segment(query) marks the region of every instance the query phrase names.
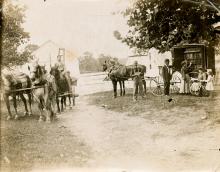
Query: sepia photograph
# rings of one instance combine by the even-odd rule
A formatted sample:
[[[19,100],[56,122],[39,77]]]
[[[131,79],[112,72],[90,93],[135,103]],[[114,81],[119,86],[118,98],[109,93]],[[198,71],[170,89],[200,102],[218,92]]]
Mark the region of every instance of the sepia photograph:
[[[0,73],[0,155],[1,161],[0,172],[220,172],[220,0],[0,0]]]

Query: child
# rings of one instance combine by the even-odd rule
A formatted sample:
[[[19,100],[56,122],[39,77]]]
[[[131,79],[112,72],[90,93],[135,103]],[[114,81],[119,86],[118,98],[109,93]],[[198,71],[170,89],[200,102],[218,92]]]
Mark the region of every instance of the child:
[[[209,71],[208,73],[208,77],[206,81],[207,82],[206,86],[206,90],[209,91],[210,97],[213,97],[214,84],[213,86],[214,79],[212,71]]]

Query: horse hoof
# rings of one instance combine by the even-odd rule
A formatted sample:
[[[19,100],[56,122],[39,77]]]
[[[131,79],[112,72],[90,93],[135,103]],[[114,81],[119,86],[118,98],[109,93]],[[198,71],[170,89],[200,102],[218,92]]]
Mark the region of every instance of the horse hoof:
[[[51,120],[46,120],[46,123],[51,123]]]
[[[38,122],[42,122],[43,120],[41,117],[38,121]]]
[[[11,120],[12,118],[13,117],[9,116],[8,115],[7,120]]]
[[[32,112],[28,112],[28,116],[32,116]]]
[[[73,107],[71,106],[69,107],[70,111]]]
[[[16,120],[20,117],[18,115],[15,115],[14,119]]]

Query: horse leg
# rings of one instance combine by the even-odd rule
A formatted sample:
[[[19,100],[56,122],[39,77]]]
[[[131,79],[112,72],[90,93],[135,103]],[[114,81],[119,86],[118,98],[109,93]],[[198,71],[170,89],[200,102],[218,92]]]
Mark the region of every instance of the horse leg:
[[[61,97],[61,112],[65,111],[64,110],[64,105],[63,107],[64,103],[64,99],[65,98]]]
[[[147,94],[146,81],[144,79],[143,82],[142,81],[144,88],[144,94],[146,95]]]
[[[117,96],[117,81],[113,80],[112,81],[113,86],[114,98],[118,97]]]
[[[123,96],[125,96],[125,81],[122,81],[123,92]]]
[[[15,119],[18,119],[17,106],[16,95],[13,95],[13,103],[15,111]]]
[[[122,88],[123,90],[122,85],[122,81],[119,81],[120,89],[120,96],[122,96]]]
[[[64,108],[65,110],[67,105],[66,102],[66,96],[64,96],[63,99]]]
[[[59,98],[60,97],[56,96],[57,109],[58,113],[60,113],[61,112],[59,102]]]
[[[28,115],[31,116],[32,114],[32,95],[33,94],[29,93],[26,95],[28,96],[28,100],[29,110]]]
[[[25,98],[23,94],[21,92],[20,97],[24,104],[25,108],[25,115],[29,114],[28,113],[27,103]]]
[[[7,120],[10,120],[12,117],[11,111],[10,107],[9,96],[8,94],[4,94],[4,100],[6,104],[8,112]]]
[[[73,100],[72,102],[71,100],[73,96],[72,95],[68,95],[69,103],[70,109],[72,109],[72,104]]]
[[[52,98],[47,97],[45,98],[46,100],[46,106],[45,110],[46,116],[46,123],[51,123],[51,118],[53,113],[52,106]]]
[[[73,104],[72,102],[73,106],[75,106],[75,97],[76,96],[72,95],[72,100]]]
[[[38,109],[39,107],[40,113],[39,122],[42,122],[43,120],[43,111],[44,107],[42,103],[44,102],[43,98],[41,98],[43,97],[39,98],[38,105]]]

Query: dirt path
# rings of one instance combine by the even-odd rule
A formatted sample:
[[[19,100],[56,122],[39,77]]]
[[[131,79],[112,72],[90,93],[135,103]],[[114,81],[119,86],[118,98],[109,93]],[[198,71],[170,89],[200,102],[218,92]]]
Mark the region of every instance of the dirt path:
[[[121,169],[127,171],[171,171],[211,171],[215,172],[220,171],[220,126],[216,127],[204,127],[204,132],[200,132],[202,128],[197,129],[194,124],[188,120],[183,120],[173,124],[167,125],[157,122],[157,118],[153,121],[139,116],[134,116],[132,117],[125,113],[121,113],[113,112],[101,107],[92,106],[87,104],[86,97],[81,97],[78,101],[73,111],[65,113],[61,117],[66,127],[70,130],[87,145],[90,147],[93,155],[86,165],[90,168],[111,169]],[[207,126],[209,123],[207,119]]]

